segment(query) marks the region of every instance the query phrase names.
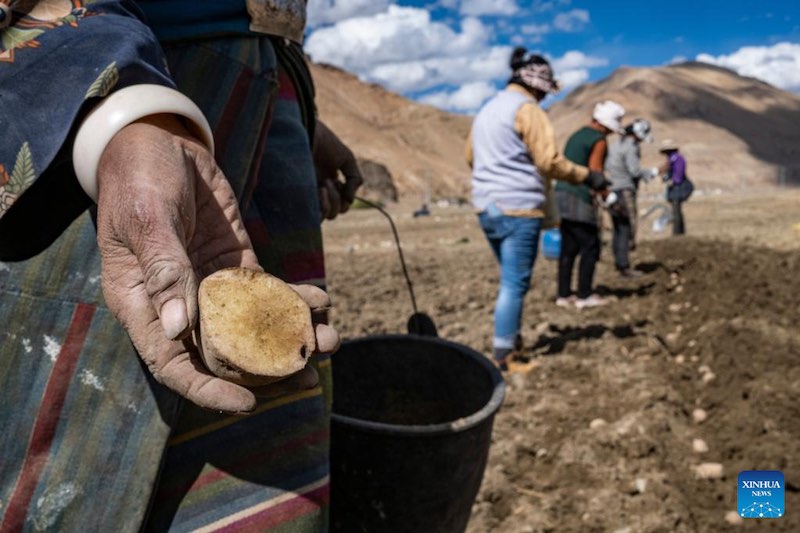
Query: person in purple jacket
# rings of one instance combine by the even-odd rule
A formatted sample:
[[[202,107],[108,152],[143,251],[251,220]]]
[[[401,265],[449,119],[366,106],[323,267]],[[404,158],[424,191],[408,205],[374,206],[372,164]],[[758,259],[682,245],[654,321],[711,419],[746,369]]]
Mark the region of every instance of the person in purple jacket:
[[[661,174],[668,183],[667,190],[667,198],[672,205],[673,215],[673,235],[680,235],[685,234],[685,224],[682,209],[682,203],[688,199],[693,190],[693,186],[687,175],[687,164],[685,158],[679,152],[679,147],[675,141],[668,139],[661,143],[660,152],[665,155],[666,160],[659,169]]]

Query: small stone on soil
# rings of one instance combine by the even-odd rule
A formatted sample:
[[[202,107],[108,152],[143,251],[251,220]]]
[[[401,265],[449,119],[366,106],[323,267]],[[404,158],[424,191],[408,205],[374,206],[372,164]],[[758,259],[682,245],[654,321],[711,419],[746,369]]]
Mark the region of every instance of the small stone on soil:
[[[590,429],[598,429],[607,425],[607,423],[604,419],[600,418],[599,418],[592,420],[589,425]]]
[[[716,376],[713,372],[709,372],[704,374],[703,373],[702,380],[704,384],[706,384],[710,383],[712,381],[716,378]]]
[[[695,438],[692,443],[692,448],[695,453],[706,453],[709,449],[707,443],[703,439]]]
[[[708,417],[707,412],[703,409],[698,408],[693,410],[692,417],[695,423],[700,424],[704,422]]]
[[[634,487],[635,487],[637,493],[641,494],[645,492],[647,485],[647,479],[643,478],[637,478],[634,483]]]
[[[701,479],[706,479],[713,480],[722,478],[723,474],[723,465],[720,463],[703,463],[693,467],[696,476]]]
[[[740,526],[743,522],[743,518],[735,511],[728,511],[725,515],[725,520],[728,524],[736,526]]]
[[[519,373],[515,373],[510,376],[509,380],[511,385],[513,389],[523,389],[525,386],[525,379],[523,375]]]
[[[548,322],[540,322],[534,329],[534,336],[538,337],[539,336],[540,336],[546,332],[550,329],[550,323]]]

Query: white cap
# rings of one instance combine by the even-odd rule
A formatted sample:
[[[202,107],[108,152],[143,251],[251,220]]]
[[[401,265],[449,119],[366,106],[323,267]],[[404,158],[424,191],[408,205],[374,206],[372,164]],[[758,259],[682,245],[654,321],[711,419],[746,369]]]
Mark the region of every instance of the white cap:
[[[592,118],[602,125],[616,133],[623,133],[621,122],[626,110],[619,104],[611,100],[607,100],[596,104],[593,113]]]
[[[677,142],[672,139],[666,139],[660,144],[659,152],[674,151],[679,149]]]
[[[638,140],[650,143],[654,142],[651,133],[651,126],[648,120],[642,119],[635,119],[633,123],[626,128],[626,131],[630,131]]]

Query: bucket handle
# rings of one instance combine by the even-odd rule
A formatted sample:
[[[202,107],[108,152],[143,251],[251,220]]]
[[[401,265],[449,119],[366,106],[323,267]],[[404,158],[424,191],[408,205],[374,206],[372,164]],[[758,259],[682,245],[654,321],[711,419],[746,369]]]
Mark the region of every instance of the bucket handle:
[[[378,204],[361,197],[355,197],[356,200],[380,212],[389,222],[393,235],[398,253],[403,274],[409,294],[412,306],[413,312],[407,323],[407,328],[409,333],[427,336],[437,337],[438,333],[435,324],[430,316],[424,313],[418,311],[413,285],[406,265],[398,232],[395,224],[390,214]]]

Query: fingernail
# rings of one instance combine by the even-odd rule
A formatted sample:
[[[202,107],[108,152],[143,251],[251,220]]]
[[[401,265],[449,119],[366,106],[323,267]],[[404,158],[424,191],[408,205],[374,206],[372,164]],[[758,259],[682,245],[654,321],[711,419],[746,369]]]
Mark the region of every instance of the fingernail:
[[[166,337],[170,340],[174,340],[188,328],[188,317],[184,300],[180,297],[167,302],[162,306],[160,314],[160,321]]]

